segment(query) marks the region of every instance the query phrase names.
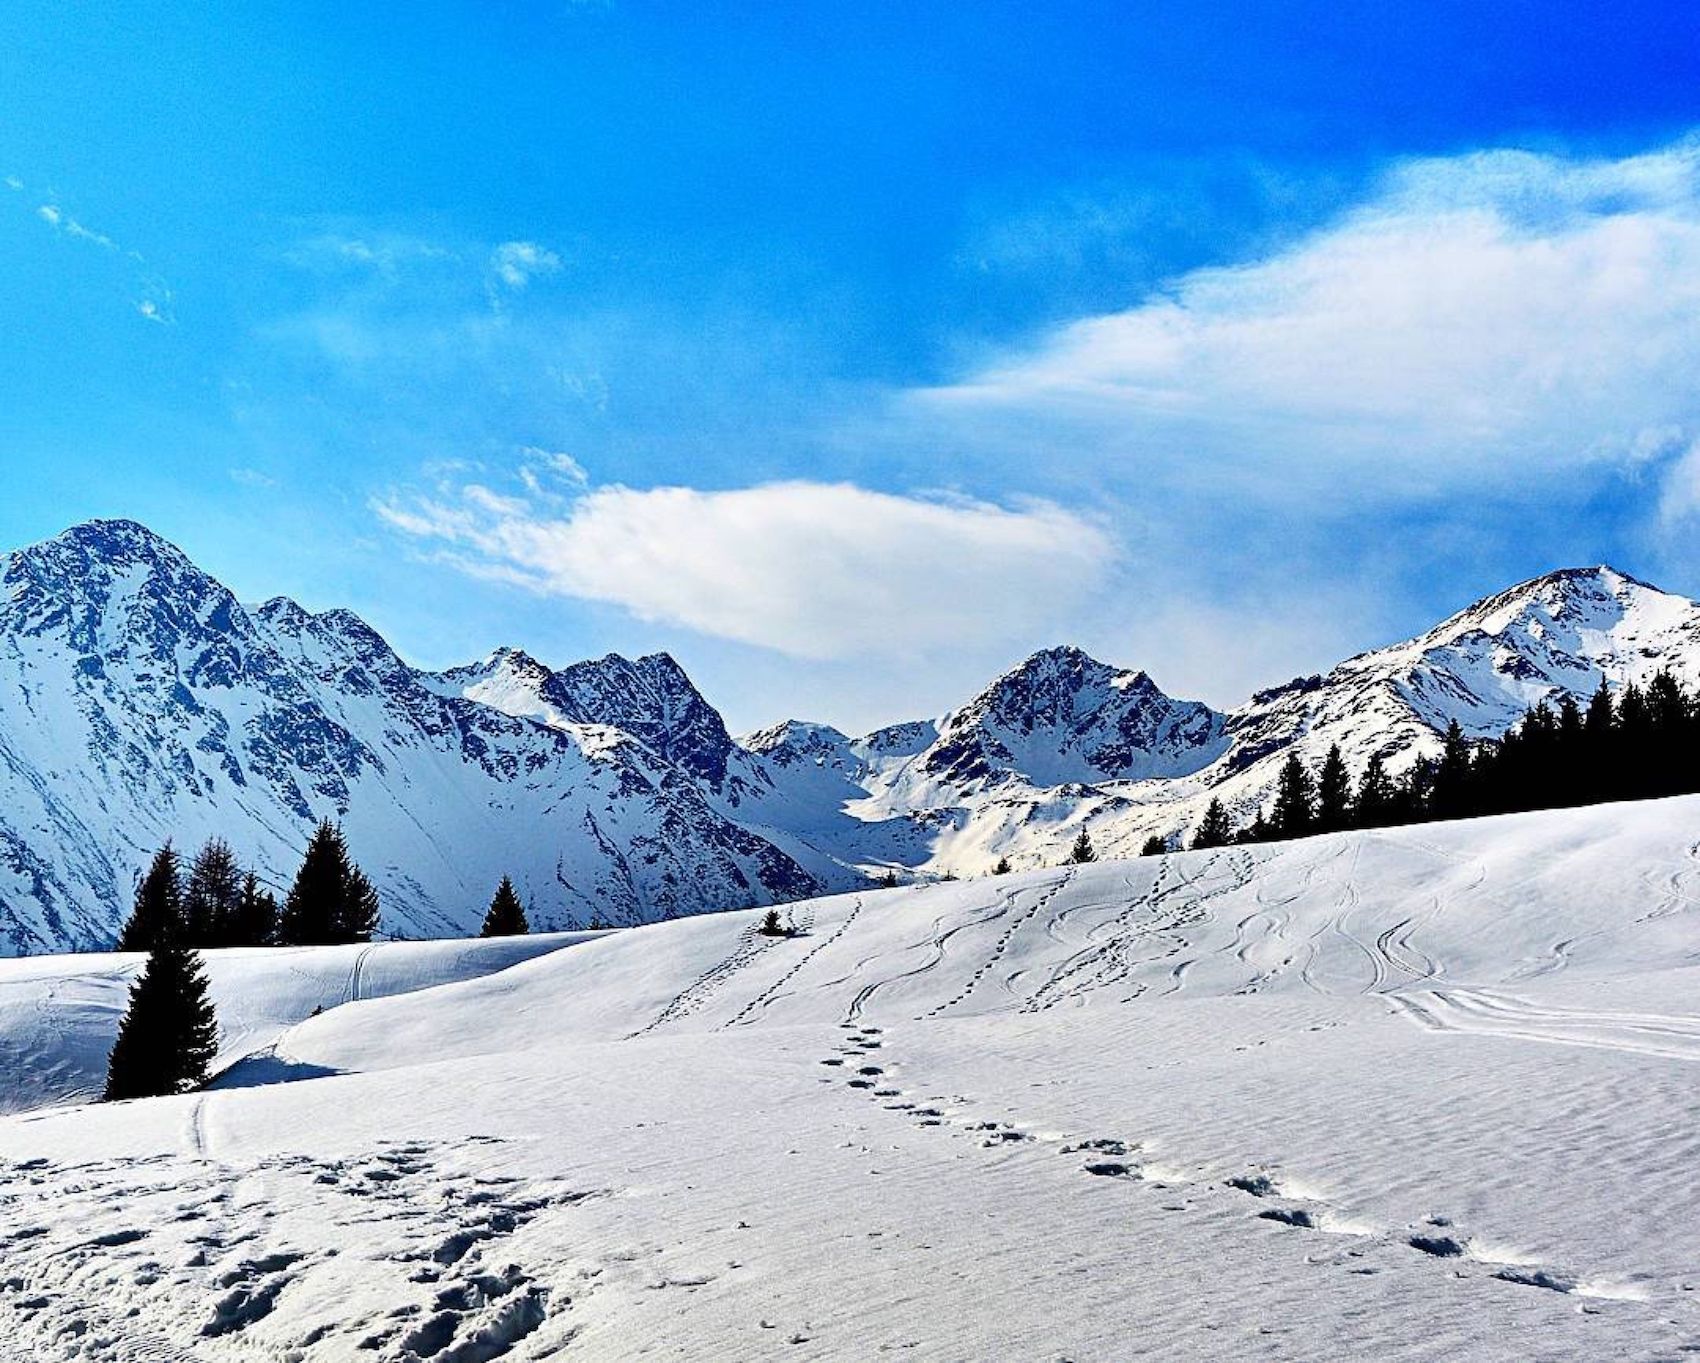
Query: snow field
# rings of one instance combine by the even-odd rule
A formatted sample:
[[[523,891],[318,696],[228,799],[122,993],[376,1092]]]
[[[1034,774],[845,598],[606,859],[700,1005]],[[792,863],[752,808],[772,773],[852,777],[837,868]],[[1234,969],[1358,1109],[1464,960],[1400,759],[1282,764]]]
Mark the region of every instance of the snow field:
[[[615,933],[482,975],[298,1018],[274,1052],[235,1065],[216,1091],[179,1099],[25,1113],[0,1122],[0,1338],[29,1358],[736,1359],[1655,1359],[1700,1352],[1700,1151],[1689,1066],[1700,1031],[1699,798],[1324,838],[824,899],[792,907],[798,937],[760,938],[757,913],[712,916]]]

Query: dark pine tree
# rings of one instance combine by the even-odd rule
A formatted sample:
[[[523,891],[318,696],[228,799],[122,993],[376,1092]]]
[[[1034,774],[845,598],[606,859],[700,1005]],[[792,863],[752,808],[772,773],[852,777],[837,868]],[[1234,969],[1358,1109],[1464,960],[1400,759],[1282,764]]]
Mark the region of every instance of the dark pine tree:
[[[1199,824],[1194,831],[1190,844],[1192,850],[1205,850],[1225,846],[1233,840],[1233,830],[1227,813],[1219,798],[1213,797],[1207,806]]]
[[[1170,851],[1168,841],[1164,837],[1153,834],[1146,839],[1142,845],[1140,854],[1142,857],[1147,856],[1163,855]]]
[[[351,865],[336,921],[339,942],[369,942],[377,930],[381,915],[380,902],[375,888],[362,870],[357,866]]]
[[[492,899],[483,922],[480,935],[484,937],[496,937],[528,934],[530,930],[527,917],[509,877],[504,875]]]
[[[184,940],[194,947],[214,947],[234,944],[231,933],[242,890],[241,873],[230,847],[221,839],[213,838],[203,846],[191,865],[183,893]]]
[[[1080,831],[1071,848],[1069,859],[1070,863],[1077,864],[1083,864],[1095,861],[1098,858],[1087,829],[1083,827]]]
[[[165,940],[181,940],[184,931],[180,866],[169,840],[156,855],[136,891],[132,913],[121,932],[117,945],[120,951],[150,951]]]
[[[1609,781],[1613,795],[1619,798],[1640,798],[1650,793],[1647,776],[1652,746],[1652,717],[1645,693],[1638,685],[1631,683],[1624,687],[1618,701]]]
[[[1339,831],[1348,827],[1351,810],[1350,778],[1338,745],[1334,744],[1330,747],[1320,771],[1317,782],[1315,830],[1322,833]]]
[[[260,884],[254,872],[249,871],[244,876],[234,912],[229,921],[226,944],[234,946],[269,946],[276,940],[279,913],[275,897]]]
[[[1688,761],[1692,756],[1691,711],[1688,698],[1672,674],[1662,668],[1648,685],[1646,695],[1649,718],[1649,736],[1652,746],[1652,759],[1647,770],[1647,794],[1671,795],[1689,784]]]
[[[779,911],[775,908],[770,908],[766,913],[758,930],[761,935],[772,937],[783,937],[791,935],[783,923]]]
[[[1615,711],[1611,692],[1603,677],[1591,698],[1584,715],[1583,723],[1584,735],[1588,742],[1603,747],[1609,740],[1616,722]]]
[[[311,838],[280,914],[277,939],[281,945],[324,945],[338,941],[336,934],[343,896],[351,868],[344,840],[338,827],[326,818],[317,828]]]
[[[1260,808],[1252,822],[1240,831],[1234,838],[1235,844],[1252,844],[1266,842],[1276,836],[1271,825],[1266,819]]]
[[[1371,756],[1361,776],[1351,809],[1351,823],[1357,827],[1368,828],[1386,826],[1395,816],[1398,792],[1392,779],[1387,774],[1382,756],[1378,753]]]
[[[351,860],[340,828],[327,819],[318,826],[311,838],[279,918],[277,941],[284,945],[318,945],[369,941],[378,924],[379,906],[376,892],[367,877]]]
[[[168,936],[151,950],[143,972],[131,988],[128,1007],[109,1058],[105,1098],[109,1100],[177,1094],[203,1085],[217,1048],[217,1025],[198,954]]]
[[[1314,830],[1316,816],[1313,777],[1295,752],[1289,754],[1280,771],[1271,821],[1271,833],[1274,838],[1293,838],[1305,836]]]
[[[1453,719],[1449,724],[1443,742],[1442,755],[1435,767],[1433,785],[1428,804],[1429,816],[1438,819],[1459,818],[1475,812],[1470,802],[1472,752],[1457,720]]]
[[[1000,876],[1009,874],[1011,870],[1011,866],[1007,856],[1001,856],[993,868],[991,873],[995,876]]]

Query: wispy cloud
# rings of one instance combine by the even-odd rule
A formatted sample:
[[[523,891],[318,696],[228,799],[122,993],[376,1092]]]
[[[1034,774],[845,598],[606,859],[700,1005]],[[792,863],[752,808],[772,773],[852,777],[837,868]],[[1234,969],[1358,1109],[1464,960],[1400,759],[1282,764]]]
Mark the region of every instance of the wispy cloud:
[[[497,246],[491,254],[491,267],[497,279],[511,289],[522,289],[535,277],[557,273],[563,266],[558,254],[534,242],[526,241],[508,241]]]
[[[470,483],[427,497],[392,497],[374,508],[388,524],[412,537],[440,544],[467,570],[541,593],[612,603],[642,618],[817,661],[993,645],[1063,618],[1101,586],[1115,555],[1108,536],[1091,520],[1052,503],[1033,500],[1008,505],[886,494],[849,484],[792,481],[724,491],[608,486],[587,491],[563,509]]]
[[[1700,396],[1691,379],[1700,363],[1700,142],[1687,141],[1640,157],[1586,160],[1508,150],[1410,162],[1393,169],[1367,201],[1298,241],[1250,263],[1188,272],[1126,311],[1081,318],[995,360],[951,385],[910,395],[912,409],[984,432],[1092,432],[1098,448],[1162,479],[1228,479],[1275,497],[1327,488],[1352,495],[1406,495],[1443,486],[1505,484],[1534,469],[1646,458],[1650,440],[1666,456],[1700,433]]]
[[[35,216],[55,232],[72,241],[83,242],[125,260],[127,268],[146,267],[147,263],[139,252],[123,249],[113,237],[89,227],[65,210],[60,204],[50,200],[36,205]],[[138,315],[151,322],[168,325],[176,321],[170,307],[171,290],[152,273],[144,273],[133,284],[136,294],[131,301]],[[27,186],[21,178],[11,174],[5,178],[6,186],[16,192],[24,192]]]
[[[460,249],[414,234],[381,231],[371,232],[353,231],[321,231],[296,242],[284,252],[284,259],[295,267],[317,272],[367,271],[391,279],[414,267],[457,262],[460,258]]]

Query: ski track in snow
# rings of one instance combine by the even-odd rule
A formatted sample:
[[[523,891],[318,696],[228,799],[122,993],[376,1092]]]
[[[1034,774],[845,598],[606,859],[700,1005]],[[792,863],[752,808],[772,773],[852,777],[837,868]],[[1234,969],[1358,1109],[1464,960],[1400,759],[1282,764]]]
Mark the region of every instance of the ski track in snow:
[[[713,997],[724,989],[734,976],[747,967],[761,954],[786,938],[763,936],[753,924],[739,935],[738,944],[733,951],[694,980],[669,1001],[657,1015],[643,1026],[628,1034],[628,1039],[644,1036],[660,1028],[689,1017],[703,1008]]]
[[[1518,997],[1484,989],[1459,987],[1405,992],[1388,996],[1391,1002],[1424,1027],[1434,1031],[1512,1038],[1554,1044],[1614,1050],[1629,1054],[1684,1060],[1700,1060],[1700,1018],[1652,1014],[1606,1013],[1540,1006]]]

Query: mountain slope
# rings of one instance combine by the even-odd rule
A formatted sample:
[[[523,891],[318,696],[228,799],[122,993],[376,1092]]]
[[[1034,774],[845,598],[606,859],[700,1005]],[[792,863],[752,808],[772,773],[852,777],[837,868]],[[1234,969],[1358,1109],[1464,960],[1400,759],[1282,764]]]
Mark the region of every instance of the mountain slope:
[[[225,836],[275,885],[285,884],[313,821],[337,817],[381,892],[387,929],[413,935],[449,935],[474,927],[496,878],[512,873],[542,926],[638,920],[784,899],[856,881],[849,871],[825,880],[716,808],[694,774],[627,731],[599,723],[541,723],[456,694],[405,664],[374,631],[346,610],[314,615],[281,598],[251,612],[174,548],[133,522],[95,522],[0,560],[0,938],[9,952],[105,945],[126,911],[133,875],[167,837],[189,847],[215,833]]]
[[[1359,655],[1327,672],[1270,688],[1228,714],[1165,696],[1144,673],[1118,671],[1071,648],[1038,652],[938,723],[897,727],[908,741],[858,740],[797,723],[775,726],[745,741],[775,765],[775,782],[884,825],[902,819],[921,832],[924,872],[977,874],[1005,855],[1019,866],[1055,863],[1078,827],[1088,827],[1100,851],[1131,856],[1151,834],[1183,838],[1217,796],[1244,822],[1271,801],[1282,761],[1293,750],[1315,768],[1336,742],[1354,773],[1379,754],[1394,773],[1440,750],[1442,734],[1455,718],[1470,738],[1497,737],[1532,705],[1570,695],[1583,703],[1602,681],[1616,687],[1669,668],[1687,682],[1700,681],[1700,606],[1605,566],[1548,573],[1476,603],[1413,639]]]
[[[1419,637],[1350,658],[1327,673],[1259,693],[1227,720],[1231,749],[1203,778],[1239,808],[1250,808],[1272,790],[1277,767],[1290,748],[1314,764],[1337,742],[1354,772],[1378,753],[1394,772],[1440,750],[1440,737],[1454,719],[1471,739],[1497,737],[1531,706],[1569,696],[1584,704],[1602,681],[1614,687],[1644,682],[1666,667],[1689,684],[1700,678],[1700,605],[1603,566],[1559,571],[1529,580],[1460,611]]]

